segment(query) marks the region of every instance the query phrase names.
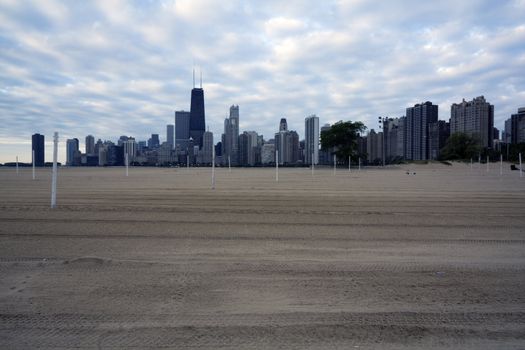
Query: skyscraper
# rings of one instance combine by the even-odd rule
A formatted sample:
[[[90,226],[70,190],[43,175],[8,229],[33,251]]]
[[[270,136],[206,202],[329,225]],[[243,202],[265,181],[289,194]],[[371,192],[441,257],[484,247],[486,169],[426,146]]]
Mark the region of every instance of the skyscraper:
[[[384,142],[383,149],[385,153],[385,160],[387,164],[397,160],[401,160],[404,156],[404,121],[403,123],[404,118],[386,118],[383,124]]]
[[[173,149],[174,143],[174,125],[170,124],[168,125],[167,126],[167,137],[166,141],[170,147],[170,149]]]
[[[37,133],[32,135],[32,150],[34,153],[34,162],[35,166],[41,167],[44,166],[45,160],[45,148],[44,135],[42,135]]]
[[[258,145],[258,134],[254,131],[246,131],[239,135],[239,164],[243,166],[254,166],[258,161],[260,157],[259,154],[260,153]]]
[[[503,141],[507,143],[516,144],[525,142],[525,107],[520,107],[517,114],[512,114],[510,118],[505,121],[505,133],[504,131],[505,136]]]
[[[261,163],[264,165],[268,165],[275,162],[275,144],[273,138],[266,143],[263,144],[261,148]]]
[[[148,141],[148,148],[153,149],[159,148],[160,144],[159,135],[157,134],[151,134],[151,138]]]
[[[288,129],[287,125],[287,121],[286,118],[281,118],[279,126],[279,131],[287,131]]]
[[[223,162],[227,165],[229,160],[232,165],[239,165],[239,105],[232,105],[230,108],[229,118],[226,118],[224,122],[224,132],[223,155]]]
[[[190,136],[194,141],[194,145],[198,145],[201,149],[203,140],[202,139],[205,130],[205,116],[204,95],[202,87],[202,76],[201,81],[200,88],[195,88],[195,82],[193,88],[191,91],[190,121]]]
[[[425,160],[429,159],[428,136],[428,124],[438,121],[438,106],[428,101],[427,102],[415,105],[406,109],[405,134],[405,159],[410,160]]]
[[[95,154],[95,140],[93,136],[92,135],[88,135],[85,139],[85,152],[87,155],[91,155]]]
[[[66,144],[66,165],[71,166],[77,165],[75,159],[76,158],[76,154],[79,150],[79,141],[76,137],[72,139],[67,139]]]
[[[203,146],[201,150],[202,157],[201,158],[201,163],[206,164],[210,164],[212,163],[213,153],[213,146],[214,148],[213,139],[213,133],[209,131],[207,131],[203,133]]]
[[[281,164],[294,164],[297,162],[299,153],[299,138],[297,132],[288,130],[286,118],[282,118],[279,125],[279,132],[275,134],[275,146],[278,153],[278,157],[277,161]]]
[[[137,154],[137,144],[134,138],[129,136],[128,140],[124,141],[123,144],[123,148],[124,162],[125,160],[125,156],[127,153],[128,157],[128,160],[130,163],[134,161]]]
[[[442,120],[437,120],[439,121],[429,124],[429,159],[434,160],[439,159],[440,154],[440,150],[444,147],[447,140],[450,135],[450,124]]]
[[[186,111],[175,111],[175,147],[183,151],[187,151],[189,143],[190,133],[190,112]]]
[[[382,164],[383,160],[383,132],[376,133],[374,129],[371,129],[367,137],[367,159],[369,163],[376,164]]]
[[[319,119],[315,114],[305,118],[305,164],[319,164]]]
[[[465,133],[471,136],[478,138],[481,146],[487,148],[491,148],[493,144],[494,110],[494,106],[487,102],[483,96],[479,96],[468,102],[464,100],[458,104],[454,103],[451,107],[450,128],[450,133],[453,134],[459,132]]]

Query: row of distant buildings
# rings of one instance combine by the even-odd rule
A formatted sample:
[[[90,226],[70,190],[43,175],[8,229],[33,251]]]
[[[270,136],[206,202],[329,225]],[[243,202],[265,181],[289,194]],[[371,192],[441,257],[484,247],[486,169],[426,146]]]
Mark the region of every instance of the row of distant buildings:
[[[490,150],[501,150],[502,145],[525,143],[525,108],[519,108],[517,113],[512,115],[505,123],[505,128],[500,139],[500,131],[494,127],[494,106],[485,100],[484,96],[479,96],[470,101],[451,104],[449,121],[438,120],[438,106],[428,101],[406,109],[406,115],[398,118],[379,118],[379,126],[382,131],[376,133],[373,129],[365,136],[359,138],[359,154],[366,154],[367,162],[376,164],[393,162],[399,160],[435,160],[439,158],[440,152],[451,134],[462,132],[474,137],[482,148]]]
[[[255,131],[239,132],[239,105],[231,105],[229,115],[224,121],[224,130],[219,141],[214,144],[213,133],[205,130],[204,92],[202,86],[191,90],[190,111],[175,111],[174,124],[166,125],[166,141],[160,142],[159,134],[152,134],[148,140],[139,141],[129,136],[121,136],[116,142],[97,140],[90,134],[85,139],[85,151],[81,152],[78,138],[66,140],[66,166],[113,166],[124,165],[127,159],[131,165],[210,165],[214,159],[217,164],[225,166],[262,166],[275,164],[288,165],[333,164],[332,150],[320,150],[320,134],[331,127],[328,123],[320,128],[319,119],[316,115],[305,117],[304,139],[300,140],[298,132],[288,129],[286,117],[280,120],[278,130],[271,139],[266,140]],[[499,132],[494,126],[494,107],[481,96],[468,101],[452,104],[449,121],[438,120],[438,106],[428,101],[406,109],[406,115],[397,118],[380,117],[378,121],[379,133],[372,129],[365,135],[360,135],[358,139],[358,155],[364,164],[386,164],[403,160],[434,160],[439,158],[440,152],[450,135],[457,132],[463,132],[475,137],[483,148],[496,149],[503,143],[512,144],[525,142],[525,108],[521,108],[507,120],[500,141]],[[44,166],[44,136],[36,133],[32,138],[32,147],[35,154],[35,165]]]
[[[439,158],[440,152],[450,135],[459,132],[465,133],[475,137],[483,148],[493,148],[495,140],[499,139],[499,132],[494,126],[494,107],[481,96],[471,100],[452,104],[449,122],[438,120],[438,106],[428,101],[406,109],[406,115],[398,118],[379,118],[379,128],[383,130],[376,133],[373,128],[366,137],[362,137],[359,141],[359,152],[367,155],[368,163],[388,163],[400,160],[435,160]]]

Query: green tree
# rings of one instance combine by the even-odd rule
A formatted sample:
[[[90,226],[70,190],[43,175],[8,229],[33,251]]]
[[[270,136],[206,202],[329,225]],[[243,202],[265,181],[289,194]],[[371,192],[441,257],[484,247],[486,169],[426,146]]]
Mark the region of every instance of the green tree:
[[[480,143],[476,138],[464,133],[459,132],[451,135],[447,141],[445,145],[440,152],[442,160],[466,160],[477,157],[481,150]]]
[[[357,142],[359,134],[366,130],[365,126],[362,122],[340,121],[333,125],[327,130],[321,131],[321,148],[324,150],[330,150],[332,154],[336,154],[338,158],[347,160],[349,156],[353,156],[357,155]]]

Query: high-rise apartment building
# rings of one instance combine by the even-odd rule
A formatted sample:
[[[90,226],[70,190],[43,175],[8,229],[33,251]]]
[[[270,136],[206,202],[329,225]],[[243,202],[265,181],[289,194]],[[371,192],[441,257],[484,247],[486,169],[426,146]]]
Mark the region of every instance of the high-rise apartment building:
[[[260,150],[258,142],[258,134],[254,131],[244,131],[239,137],[239,161],[240,165],[245,166],[253,166],[259,163],[260,157]]]
[[[205,131],[205,114],[204,93],[202,87],[202,77],[201,82],[200,88],[193,87],[191,91],[190,120],[189,130],[190,132],[190,136],[193,140],[195,145],[202,147],[203,142],[202,138]]]
[[[35,165],[35,166],[40,167],[44,166],[45,162],[45,140],[44,135],[42,135],[37,133],[32,135],[32,152],[34,152],[34,157],[33,161]]]
[[[410,160],[425,160],[429,159],[428,136],[428,124],[438,121],[438,106],[427,101],[427,102],[415,105],[406,109],[405,132],[405,159]]]
[[[226,118],[224,122],[224,129],[223,152],[223,162],[227,165],[229,161],[233,165],[239,165],[239,105],[232,105],[230,108],[229,118]]]
[[[305,150],[304,154],[305,160],[305,164],[319,164],[319,119],[315,114],[305,118]]]
[[[213,140],[213,133],[209,131],[205,131],[203,135],[203,145],[201,151],[201,163],[204,164],[212,164],[213,152],[214,145]]]
[[[187,151],[189,143],[190,135],[190,112],[186,111],[175,111],[175,147],[182,151]]]
[[[436,122],[429,124],[429,160],[435,160],[439,159],[440,154],[440,150],[444,147],[446,142],[450,135],[450,124],[445,121],[439,120]]]
[[[366,146],[367,144],[367,159],[370,164],[383,164],[383,132],[376,133],[374,129],[371,129],[367,137]]]
[[[275,144],[273,139],[272,139],[262,145],[261,150],[261,163],[264,165],[268,165],[272,163],[275,163]]]
[[[510,118],[505,121],[504,142],[512,144],[522,143],[525,142],[525,107],[520,107],[517,114],[512,114]]]
[[[79,151],[79,141],[76,137],[72,139],[67,139],[66,144],[66,165],[71,166],[79,165],[76,160],[77,156],[77,154]]]
[[[170,147],[172,150],[174,147],[174,125],[172,124],[168,124],[167,127],[166,141],[167,143]]]
[[[160,142],[159,135],[157,134],[151,134],[151,138],[148,141],[148,148],[151,149],[155,149],[160,147]]]
[[[478,139],[482,147],[488,148],[492,148],[493,144],[494,110],[494,106],[487,102],[483,96],[479,96],[470,101],[463,100],[460,104],[453,103],[451,107],[450,126],[450,133],[453,134],[459,132],[465,133]]]
[[[297,163],[299,156],[299,137],[297,132],[288,130],[286,118],[282,118],[280,122],[279,128],[279,132],[275,134],[275,146],[278,153],[278,157],[277,161],[282,165],[289,164],[293,164]]]
[[[385,152],[385,163],[388,164],[394,161],[403,159],[404,155],[404,118],[386,118],[383,122],[384,143],[383,148],[383,152]]]
[[[85,139],[85,154],[88,155],[94,155],[95,153],[95,139],[92,135],[88,135]]]
[[[137,144],[134,138],[133,137],[129,137],[126,141],[123,142],[123,152],[124,162],[125,160],[125,156],[128,155],[128,160],[130,163],[135,160],[135,158],[137,155]]]
[[[94,154],[97,155],[99,154],[99,150],[103,145],[104,144],[101,139],[98,139],[96,143],[95,142],[94,150]]]

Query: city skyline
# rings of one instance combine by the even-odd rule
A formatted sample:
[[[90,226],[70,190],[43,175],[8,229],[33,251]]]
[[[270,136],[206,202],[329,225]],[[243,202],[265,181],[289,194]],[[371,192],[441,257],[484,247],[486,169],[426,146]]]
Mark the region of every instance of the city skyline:
[[[152,132],[165,136],[166,125],[173,124],[174,111],[189,110],[192,68],[202,72],[206,103],[206,124],[217,142],[220,138],[230,105],[241,105],[239,132],[255,130],[269,140],[276,131],[276,121],[284,117],[303,140],[304,118],[316,113],[321,125],[342,120],[362,120],[368,127],[377,129],[377,116],[401,117],[409,107],[427,100],[439,106],[439,120],[449,120],[451,104],[483,95],[494,107],[494,126],[503,131],[503,122],[525,104],[525,47],[525,3],[521,1],[492,2],[488,1],[444,2],[429,5],[408,1],[376,4],[353,1],[298,3],[202,2],[198,1],[154,2],[139,5],[126,2],[106,1],[81,4],[65,4],[51,1],[15,3],[0,1],[2,38],[0,45],[0,116],[0,163],[13,161],[17,154],[23,163],[31,160],[31,134],[46,134],[46,160],[50,158],[53,131],[58,131],[61,139],[59,159],[64,160],[66,139],[78,138],[82,144],[87,133],[102,139],[116,140],[120,135],[134,136],[137,140],[146,140]]]

